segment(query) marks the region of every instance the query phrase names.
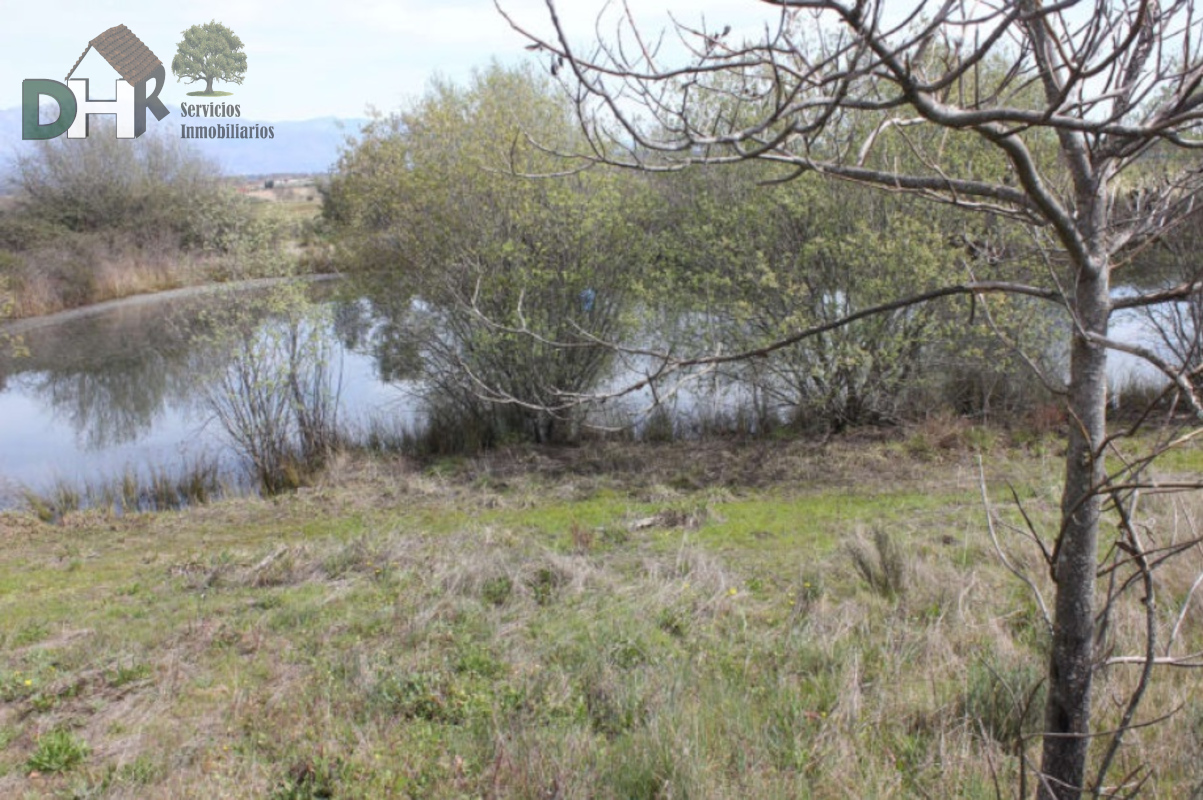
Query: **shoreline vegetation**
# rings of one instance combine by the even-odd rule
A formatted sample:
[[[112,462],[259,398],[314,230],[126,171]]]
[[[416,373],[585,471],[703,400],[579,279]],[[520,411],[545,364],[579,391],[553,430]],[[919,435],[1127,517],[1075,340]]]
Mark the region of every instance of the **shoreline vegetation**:
[[[276,498],[233,498],[176,512],[71,511],[51,526],[26,513],[0,513],[0,641],[0,793],[6,796],[205,797],[563,796],[573,797],[995,796],[996,785],[1014,785],[1039,717],[1046,643],[1032,595],[1002,566],[987,528],[980,469],[1007,557],[1047,593],[1048,577],[1028,541],[1007,527],[1023,523],[1009,499],[1015,490],[1037,526],[1056,523],[1058,434],[1030,437],[944,419],[894,432],[858,431],[828,439],[644,444],[591,442],[575,448],[517,445],[476,456],[422,460],[386,455],[337,455],[310,487]],[[1152,685],[1144,714],[1168,717],[1152,736],[1133,736],[1121,758],[1157,766],[1145,788],[1153,796],[1185,796],[1198,784],[1203,745],[1189,701],[1196,677],[1176,669]],[[1159,573],[1160,592],[1175,613],[1198,566],[1186,558]],[[1116,619],[1110,649],[1121,657],[1140,644],[1139,608]],[[1121,665],[1100,672],[1101,696],[1124,696],[1139,670]],[[1168,519],[1203,515],[1198,496],[1149,498]],[[1164,462],[1162,476],[1203,472],[1203,451],[1196,444]],[[1203,648],[1203,619],[1191,605],[1177,632],[1183,649]]]
[[[307,271],[306,256],[315,239],[314,220],[322,205],[308,194],[306,202],[268,202],[284,195],[268,197],[222,177],[218,168],[185,144],[161,132],[141,137],[136,148],[102,128],[83,141],[49,140],[17,158],[11,194],[0,207],[0,301],[4,319],[32,318],[121,298],[208,284],[294,275]]]
[[[291,210],[282,211],[267,203],[255,204],[239,199],[254,220],[270,233],[267,241],[228,253],[194,253],[158,243],[138,244],[119,236],[66,236],[29,234],[33,239],[5,250],[4,235],[18,239],[29,232],[17,230],[24,221],[0,211],[0,283],[7,311],[0,326],[11,330],[19,320],[58,319],[63,312],[101,310],[114,303],[135,298],[182,296],[190,291],[219,286],[267,285],[287,278],[313,279],[304,273],[306,249],[300,242],[307,220]],[[302,213],[312,219],[320,204],[308,203]]]

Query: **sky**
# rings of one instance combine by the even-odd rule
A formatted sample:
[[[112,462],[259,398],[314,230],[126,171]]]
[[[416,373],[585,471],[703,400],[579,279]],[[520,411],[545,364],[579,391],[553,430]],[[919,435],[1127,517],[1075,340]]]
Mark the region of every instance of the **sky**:
[[[388,113],[421,95],[434,74],[460,82],[494,58],[508,64],[527,57],[524,38],[512,30],[490,0],[219,0],[167,3],[157,0],[58,0],[52,3],[0,0],[0,109],[20,107],[23,79],[44,78],[62,81],[90,40],[114,25],[125,24],[167,67],[167,85],[159,97],[172,105],[193,101],[185,93],[204,88],[204,83],[189,85],[171,75],[170,64],[185,28],[215,20],[232,29],[242,39],[249,65],[242,85],[216,83],[214,88],[235,93],[224,102],[240,104],[240,117],[271,121],[364,117],[369,107]],[[717,31],[730,24],[734,35],[755,36],[780,13],[755,0],[631,0],[643,29],[655,32],[671,24],[671,13],[684,23],[697,24],[704,18],[706,29]],[[598,0],[560,0],[559,11],[570,36],[583,44],[594,39],[595,22],[607,4]],[[94,99],[114,98],[116,74],[93,50],[73,76],[88,78]],[[521,24],[541,33],[549,32],[549,16],[542,0],[500,0],[503,7]],[[605,12],[608,32],[618,8],[612,4]]]

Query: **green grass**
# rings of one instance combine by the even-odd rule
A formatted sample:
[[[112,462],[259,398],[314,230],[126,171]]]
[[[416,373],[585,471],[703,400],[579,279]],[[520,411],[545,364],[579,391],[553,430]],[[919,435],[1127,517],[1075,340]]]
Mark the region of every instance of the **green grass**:
[[[1012,795],[1022,754],[1038,757],[1038,742],[1023,739],[1040,717],[1017,698],[1037,695],[1045,654],[1035,603],[994,557],[977,492],[977,459],[972,449],[903,456],[895,445],[836,441],[821,451],[803,444],[589,448],[465,459],[430,472],[391,462],[339,461],[312,490],[275,500],[237,499],[171,513],[68,512],[54,525],[28,514],[0,516],[0,796],[233,797],[714,797],[994,797],[995,779]],[[1129,740],[1113,776],[1116,780],[1142,762],[1156,766],[1150,796],[1188,796],[1203,758],[1198,716],[1182,713]],[[1007,505],[1012,484],[1036,525],[1050,525],[1056,510],[1057,460],[995,442],[986,468],[993,501],[1006,523],[1022,522]],[[1193,700],[1198,677],[1177,671],[1158,675],[1139,718],[1148,720]],[[1112,724],[1136,671],[1118,668],[1099,674],[1097,725]],[[1111,641],[1118,653],[1136,652],[1142,609],[1135,601],[1116,618]],[[1150,496],[1145,509],[1157,534],[1201,505]],[[1160,572],[1166,625],[1173,624],[1170,598],[1183,599],[1195,574],[1186,563]],[[1003,544],[1050,598],[1047,571],[1017,535]],[[905,580],[882,584],[878,531],[886,533]],[[1179,635],[1182,651],[1203,649],[1203,622],[1190,614]],[[853,555],[858,541],[868,567],[864,573]]]
[[[188,92],[186,96],[195,97],[222,97],[233,96],[232,92],[215,90],[211,92],[200,91]]]
[[[1158,467],[1161,471],[1196,475],[1203,474],[1203,448],[1196,445],[1173,448],[1159,458]]]

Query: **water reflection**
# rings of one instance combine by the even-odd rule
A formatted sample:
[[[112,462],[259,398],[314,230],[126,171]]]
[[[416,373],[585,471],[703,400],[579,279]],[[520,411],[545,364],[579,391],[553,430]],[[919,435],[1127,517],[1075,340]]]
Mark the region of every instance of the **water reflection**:
[[[137,302],[53,324],[38,324],[22,333],[29,356],[0,361],[0,505],[12,504],[19,483],[39,491],[57,480],[87,482],[100,481],[131,470],[140,474],[206,459],[236,465],[223,434],[212,422],[200,399],[231,357],[230,348],[219,344],[222,313],[235,302],[247,309],[253,323],[262,323],[269,312],[244,291],[208,293],[199,297],[156,302]],[[370,308],[357,301],[334,301],[326,289],[321,302],[334,304],[333,335],[344,375],[343,416],[352,419],[389,402],[395,407],[398,393],[379,379],[370,346],[376,326]]]
[[[334,331],[347,348],[369,351],[375,362],[377,379],[383,382],[394,383],[416,380],[422,374],[422,330],[425,320],[421,304],[404,295],[393,297],[365,297],[337,303],[334,313]]]
[[[146,435],[169,410],[188,415],[194,412],[193,398],[221,355],[192,347],[192,340],[207,328],[204,311],[219,300],[212,298],[190,302],[172,302],[165,305],[133,305],[55,325],[38,328],[23,335],[29,354],[26,358],[6,361],[1,366],[6,377],[17,384],[19,393],[33,397],[51,413],[56,422],[70,428],[80,449],[89,452],[128,443]]]
[[[84,483],[110,479],[130,470],[141,474],[216,459],[231,470],[238,466],[224,434],[201,402],[211,382],[228,364],[232,352],[219,344],[223,315],[236,301],[259,323],[269,314],[259,296],[235,289],[187,299],[140,301],[60,322],[36,321],[22,333],[29,356],[14,360],[0,354],[0,506],[14,503],[21,485],[41,491],[57,480]],[[431,325],[432,316],[409,297],[337,298],[328,286],[315,295],[327,308],[334,351],[342,366],[340,419],[354,423],[374,414],[401,427],[417,427],[423,420],[420,407],[423,326]],[[691,385],[675,398],[675,411],[686,421],[690,411],[712,416],[756,402],[743,386]],[[648,390],[599,409],[600,424],[620,424],[630,420],[629,412],[653,401]],[[1113,319],[1113,338],[1149,341],[1149,333],[1136,313],[1124,313]],[[625,360],[607,386],[627,385],[651,364]],[[1110,363],[1113,379],[1131,370],[1146,378],[1148,370],[1117,354]]]

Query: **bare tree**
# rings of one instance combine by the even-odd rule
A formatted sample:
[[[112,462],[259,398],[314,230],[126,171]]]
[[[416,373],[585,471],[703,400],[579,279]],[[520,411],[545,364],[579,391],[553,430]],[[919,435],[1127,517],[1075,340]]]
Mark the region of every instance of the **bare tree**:
[[[1112,312],[1183,299],[1201,291],[1197,281],[1117,297],[1111,291],[1114,272],[1191,209],[1201,174],[1193,160],[1164,158],[1165,152],[1203,146],[1203,24],[1191,0],[950,0],[905,4],[871,0],[763,0],[780,8],[777,20],[758,40],[738,43],[730,33],[677,22],[668,36],[646,37],[624,2],[613,36],[580,46],[567,31],[553,0],[546,0],[552,28],[547,35],[506,16],[546,56],[574,98],[591,149],[584,158],[654,171],[758,159],[792,170],[785,179],[813,172],[908,194],[1025,225],[1049,267],[1044,285],[974,281],[971,270],[960,282],[800,332],[753,353],[666,360],[666,370],[730,361],[778,349],[866,314],[903,308],[941,295],[1016,292],[1046,299],[1064,309],[1071,323],[1070,366],[1064,388],[1070,424],[1059,529],[1047,555],[1056,590],[1039,795],[1073,799],[1089,788],[1100,794],[1105,775],[1087,787],[1092,675],[1096,667],[1096,585],[1101,511],[1117,477],[1105,471],[1108,350],[1121,349],[1146,359],[1169,377],[1198,416],[1203,409],[1186,373],[1146,349],[1114,341],[1107,333]]]

